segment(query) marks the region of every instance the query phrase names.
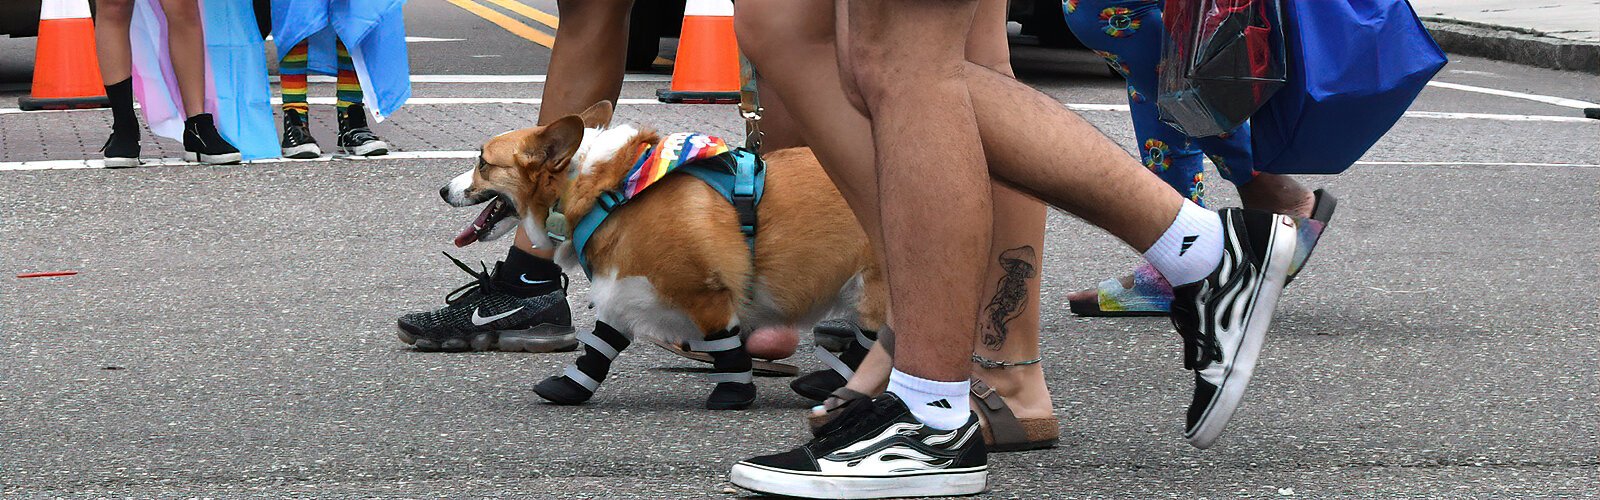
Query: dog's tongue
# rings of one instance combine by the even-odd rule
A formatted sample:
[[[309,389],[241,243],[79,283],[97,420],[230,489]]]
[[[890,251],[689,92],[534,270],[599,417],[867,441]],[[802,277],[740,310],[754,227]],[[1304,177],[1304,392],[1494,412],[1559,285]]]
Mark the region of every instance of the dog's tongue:
[[[500,204],[497,198],[486,204],[482,212],[455,237],[454,244],[458,247],[463,247],[478,241],[481,231],[487,226],[489,217],[498,209]]]

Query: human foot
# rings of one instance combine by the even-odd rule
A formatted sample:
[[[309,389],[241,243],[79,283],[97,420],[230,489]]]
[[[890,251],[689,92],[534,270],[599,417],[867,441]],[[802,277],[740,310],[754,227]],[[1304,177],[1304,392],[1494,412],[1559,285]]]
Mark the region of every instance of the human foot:
[[[1317,199],[1313,192],[1288,176],[1268,173],[1258,173],[1254,179],[1244,185],[1236,186],[1243,208],[1272,212],[1299,218],[1312,218]]]

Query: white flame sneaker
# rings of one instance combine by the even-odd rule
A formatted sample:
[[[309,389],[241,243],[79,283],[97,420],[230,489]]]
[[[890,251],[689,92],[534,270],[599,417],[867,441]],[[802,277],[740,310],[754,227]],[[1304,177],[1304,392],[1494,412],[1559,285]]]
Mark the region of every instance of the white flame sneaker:
[[[807,498],[856,499],[965,495],[986,491],[988,474],[987,454],[977,417],[971,414],[965,424],[955,430],[940,430],[929,427],[917,420],[902,400],[891,392],[869,399],[859,399],[849,404],[841,414],[816,432],[816,438],[801,447],[782,453],[757,457],[735,463],[729,475],[734,485],[759,493]]]

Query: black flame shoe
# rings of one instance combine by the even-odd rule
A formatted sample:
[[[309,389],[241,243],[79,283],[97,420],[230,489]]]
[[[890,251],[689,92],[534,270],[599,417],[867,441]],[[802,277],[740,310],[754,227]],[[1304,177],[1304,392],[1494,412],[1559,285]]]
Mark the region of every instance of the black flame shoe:
[[[339,128],[338,145],[345,153],[356,156],[376,156],[389,154],[389,146],[371,131],[368,126],[363,106],[359,104],[354,104],[345,109],[337,111],[338,124]]]
[[[183,140],[185,150],[184,159],[191,162],[198,162],[215,165],[224,164],[238,164],[243,158],[239,150],[221,136],[215,125],[213,117],[210,113],[202,113],[186,119]]]
[[[1302,229],[1292,217],[1253,210],[1225,209],[1218,212],[1222,219],[1224,252],[1218,267],[1206,278],[1198,282],[1175,287],[1170,317],[1184,341],[1186,368],[1195,372],[1196,390],[1186,418],[1185,436],[1193,446],[1204,449],[1213,445],[1241,402],[1290,270]]]
[[[321,151],[314,138],[309,130],[307,116],[303,113],[288,110],[284,111],[283,130],[281,145],[282,156],[286,158],[303,159],[317,158],[321,155]]]
[[[856,400],[848,405],[839,416],[818,430],[813,441],[787,452],[740,461],[733,466],[728,479],[735,485],[759,493],[807,498],[852,499],[968,495],[987,490],[987,452],[976,415],[970,415],[966,423],[955,430],[940,430],[928,427],[916,419],[901,399],[889,392],[874,398]]]

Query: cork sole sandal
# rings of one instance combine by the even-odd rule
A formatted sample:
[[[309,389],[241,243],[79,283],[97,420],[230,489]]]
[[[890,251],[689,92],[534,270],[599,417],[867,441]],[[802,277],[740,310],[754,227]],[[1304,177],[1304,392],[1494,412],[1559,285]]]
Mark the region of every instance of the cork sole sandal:
[[[974,379],[971,383],[972,408],[980,414],[983,435],[990,452],[1013,452],[1054,448],[1059,442],[1059,421],[1057,417],[1019,419],[1006,404],[1004,400],[996,391],[980,380]]]

